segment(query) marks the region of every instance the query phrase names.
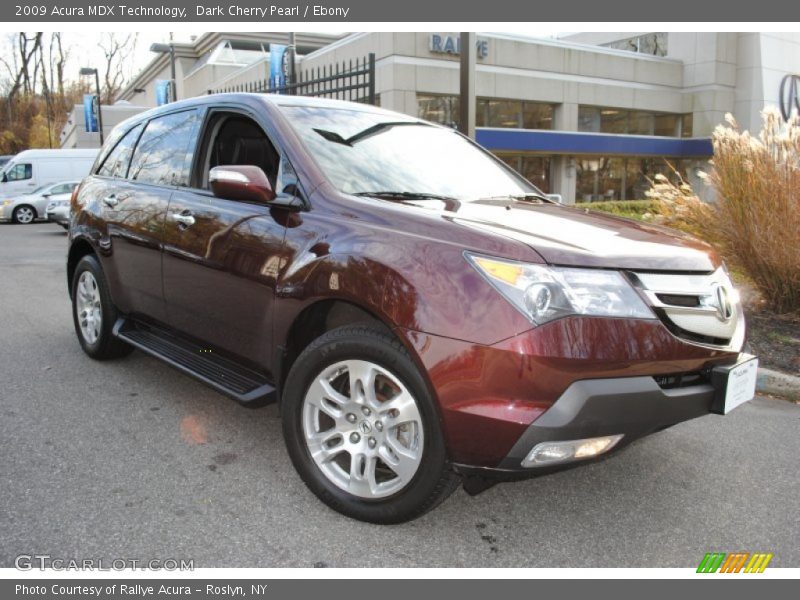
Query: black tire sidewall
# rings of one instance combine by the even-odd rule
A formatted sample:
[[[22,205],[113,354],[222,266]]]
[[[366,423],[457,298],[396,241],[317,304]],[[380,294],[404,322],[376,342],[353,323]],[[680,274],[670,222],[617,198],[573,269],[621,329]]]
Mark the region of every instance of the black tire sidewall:
[[[339,512],[360,520],[381,523],[402,522],[419,516],[436,504],[437,494],[448,469],[445,445],[434,401],[422,376],[399,342],[388,334],[369,327],[346,327],[329,332],[310,345],[300,356],[292,367],[283,390],[282,413],[284,436],[292,462],[306,484],[321,500]],[[334,363],[351,359],[359,359],[374,362],[394,374],[415,397],[422,419],[424,438],[423,454],[420,466],[412,481],[402,490],[391,496],[375,500],[362,499],[343,490],[327,479],[314,462],[307,449],[302,426],[302,413],[305,394],[314,377]]]
[[[118,313],[111,299],[106,280],[101,266],[97,258],[93,255],[85,255],[78,263],[74,272],[71,285],[72,303],[72,314],[76,334],[82,348],[90,357],[100,359],[109,358],[119,353],[114,351],[120,343],[113,335],[113,329]],[[99,290],[102,314],[102,323],[99,337],[94,343],[90,343],[83,337],[78,319],[76,308],[78,282],[82,273],[87,271],[91,272],[95,279]]]

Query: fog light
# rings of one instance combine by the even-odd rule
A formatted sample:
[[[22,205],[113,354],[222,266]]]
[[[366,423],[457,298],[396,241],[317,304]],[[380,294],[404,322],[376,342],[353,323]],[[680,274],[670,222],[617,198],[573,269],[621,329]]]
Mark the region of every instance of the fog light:
[[[623,436],[623,434],[577,440],[544,442],[536,445],[521,463],[523,467],[534,467],[594,457],[610,450],[616,445]]]

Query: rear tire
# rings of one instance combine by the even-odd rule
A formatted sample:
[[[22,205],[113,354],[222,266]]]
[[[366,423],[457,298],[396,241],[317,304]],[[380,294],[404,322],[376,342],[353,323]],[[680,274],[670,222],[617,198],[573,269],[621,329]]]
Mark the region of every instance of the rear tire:
[[[71,285],[72,297],[72,311],[75,330],[80,344],[85,353],[95,360],[104,360],[122,357],[132,352],[133,348],[113,335],[112,330],[119,314],[111,299],[106,280],[101,265],[95,256],[90,254],[82,257],[76,266]]]
[[[438,505],[454,491],[461,480],[447,462],[446,449],[434,401],[421,374],[400,342],[384,330],[368,325],[349,325],[327,332],[307,347],[293,364],[284,386],[282,412],[284,436],[292,462],[309,489],[328,506],[347,516],[364,521],[383,524],[398,523],[415,519]]]

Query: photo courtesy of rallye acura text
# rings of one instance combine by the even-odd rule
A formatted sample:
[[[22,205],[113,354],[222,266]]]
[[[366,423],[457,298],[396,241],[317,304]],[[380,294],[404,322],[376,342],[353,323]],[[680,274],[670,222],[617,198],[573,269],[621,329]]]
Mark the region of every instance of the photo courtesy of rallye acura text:
[[[497,481],[536,475],[585,462],[673,424],[711,413],[723,414],[753,397],[757,360],[741,352],[745,336],[742,306],[720,259],[706,244],[675,231],[561,206],[457,131],[370,106],[331,100],[249,94],[219,94],[179,102],[148,111],[118,126],[72,198],[67,272],[77,336],[85,352],[94,359],[118,358],[138,347],[244,403],[278,402],[288,454],[306,485],[326,504],[350,517],[380,523],[408,521],[439,505],[461,482],[473,494]]]

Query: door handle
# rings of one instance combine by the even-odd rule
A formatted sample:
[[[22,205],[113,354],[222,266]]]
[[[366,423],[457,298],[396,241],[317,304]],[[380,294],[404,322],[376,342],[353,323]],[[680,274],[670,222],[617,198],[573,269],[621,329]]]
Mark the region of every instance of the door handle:
[[[189,227],[195,223],[195,219],[189,211],[184,211],[184,213],[176,213],[178,212],[169,213],[169,219],[185,227]]]
[[[118,206],[119,200],[115,194],[111,194],[103,198],[102,201],[105,205],[112,208]]]

